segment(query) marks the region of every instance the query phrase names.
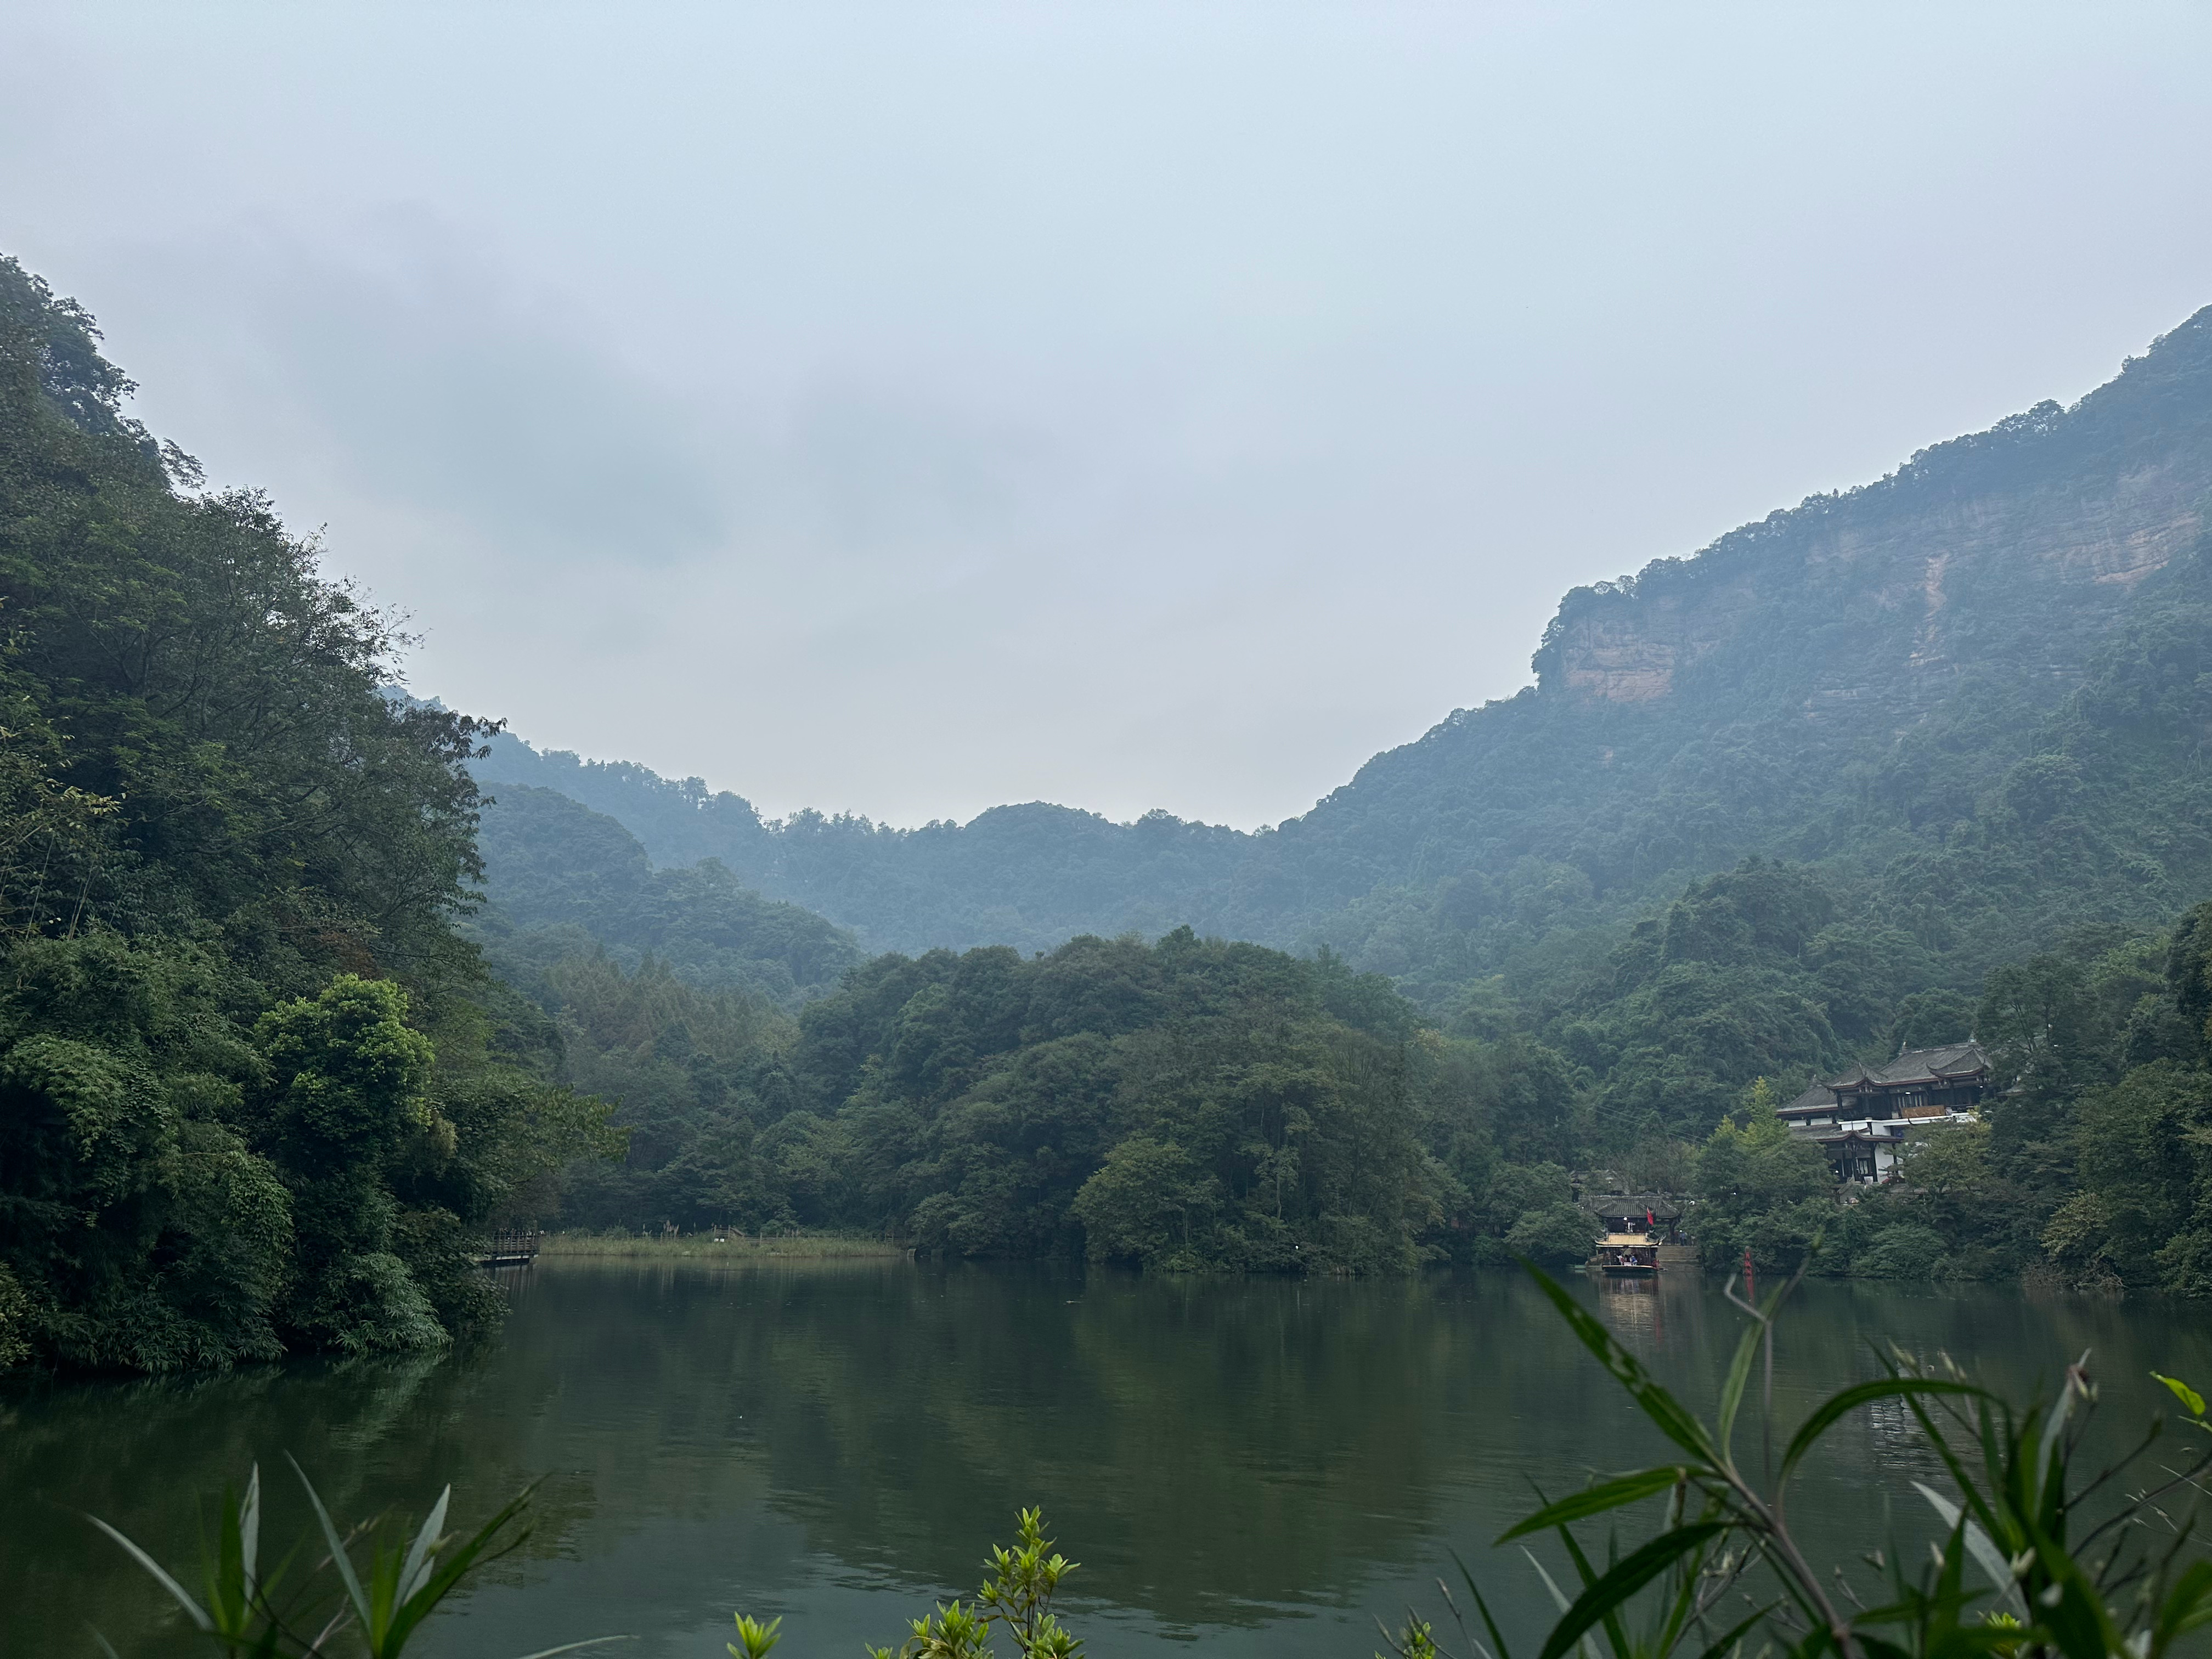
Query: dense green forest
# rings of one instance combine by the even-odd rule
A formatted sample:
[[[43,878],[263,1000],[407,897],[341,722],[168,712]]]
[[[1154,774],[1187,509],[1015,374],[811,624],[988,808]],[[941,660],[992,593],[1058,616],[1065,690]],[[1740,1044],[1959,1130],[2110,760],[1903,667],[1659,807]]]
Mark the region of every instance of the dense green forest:
[[[2063,947],[1996,969],[1971,1021],[1995,1061],[1999,1092],[1983,1107],[1980,1123],[1916,1131],[1900,1182],[1839,1194],[1816,1147],[1790,1137],[1771,1114],[1780,1091],[1756,1081],[1689,1160],[1689,1186],[1702,1194],[1696,1229],[1709,1262],[1732,1263],[1747,1249],[1761,1266],[1793,1268],[1817,1247],[1814,1270],[1882,1277],[2020,1278],[2058,1288],[2159,1288],[2197,1296],[2212,1294],[2212,903],[2192,908],[2170,933],[2142,933],[2111,925],[2084,927]],[[1923,1002],[1904,1015],[1906,1023],[1925,1017]]]
[[[1005,947],[872,959],[793,1019],[732,995],[702,993],[656,969],[626,976],[604,961],[565,963],[556,991],[577,1077],[622,1091],[633,1138],[625,1166],[579,1171],[564,1213],[585,1224],[840,1228],[886,1231],[952,1255],[1079,1255],[1152,1267],[1380,1271],[1480,1255],[1502,1260],[1504,1237],[1579,1256],[1589,1241],[1563,1163],[1575,1145],[1571,1079],[1557,1058],[1523,1041],[1463,1042],[1427,1029],[1384,980],[1259,946],[1202,940],[1185,928],[1154,942],[1085,938],[1030,958]]]
[[[1971,1204],[1942,1216],[1838,1205],[1807,1148],[1760,1146],[1770,1174],[1746,1182],[1701,1164],[1707,1139],[1724,1120],[1747,1127],[1818,1073],[1978,1031],[1996,1042],[2008,1016],[1991,998],[2033,963],[2067,963],[2106,1000],[2098,1019],[2115,1030],[2165,996],[2163,931],[2195,890],[2176,872],[2194,867],[2208,834],[2204,739],[2212,728],[2205,550],[2199,542],[2147,581],[2133,621],[2090,653],[2081,678],[2031,717],[1995,690],[1967,713],[2008,708],[2018,720],[2002,766],[1979,752],[1988,722],[1917,728],[1893,761],[1960,812],[1929,845],[1899,855],[1869,878],[1865,857],[1789,861],[1753,857],[1678,887],[1673,898],[1623,927],[1550,928],[1532,911],[1492,918],[1529,936],[1508,969],[1440,984],[1411,976],[1397,988],[1426,994],[1394,1016],[1422,1033],[1407,1052],[1445,1049],[1546,1104],[1534,1121],[1519,1117],[1500,1089],[1457,1098],[1450,1076],[1410,1061],[1422,1147],[1467,1194],[1426,1177],[1437,1221],[1407,1232],[1417,1251],[1468,1256],[1495,1251],[1524,1218],[1565,1200],[1567,1170],[1611,1171],[1623,1184],[1727,1192],[1702,1232],[1716,1253],[1792,1261],[1826,1223],[1825,1264],[1839,1270],[2055,1273],[2075,1280],[2195,1285],[2188,1273],[2135,1253],[2045,1241],[2058,1209],[2080,1196],[2071,1103],[2039,1073],[2033,1110],[2053,1120],[2004,1132],[2044,1162],[2026,1186],[2011,1152]],[[810,1224],[918,1230],[928,1186],[876,1182],[871,1201],[825,1203],[805,1184],[777,1190],[775,1161],[755,1164],[757,1200],[714,1213],[683,1124],[714,1115],[696,1089],[636,1144],[620,1193],[587,1176],[591,1201],[568,1212],[595,1224],[782,1218]],[[726,1043],[717,1048],[711,1095],[757,1134],[803,1099],[811,1117],[838,1117],[847,1097],[816,1075],[801,1093],[744,1092]],[[654,1054],[654,1039],[632,1039],[622,1053],[572,1038],[571,1053],[595,1054],[592,1086],[641,1101],[674,1101],[668,1085],[626,1085],[623,1056]],[[2127,1070],[2115,1038],[2068,1089],[2117,1083]],[[1020,1246],[1002,1233],[989,1249],[1079,1248],[1038,1234]],[[676,1172],[666,1189],[641,1174],[645,1160]],[[2136,885],[2128,903],[2106,902],[2114,879]],[[2170,1006],[2160,1018],[2169,1034],[2188,1023]],[[1493,1149],[1455,1164],[1453,1145]],[[2135,850],[2147,845],[2166,855],[2154,871]],[[1966,1225],[1969,1212],[1986,1213],[1995,1233]],[[970,1248],[951,1232],[933,1236],[942,1248]],[[1979,770],[1979,793],[1954,787]],[[2167,1063],[2193,1063],[2169,1041]]]
[[[2087,1288],[2131,1285],[2212,1295],[2211,904],[2190,911],[2170,933],[2102,923],[1990,975],[1981,997],[1914,989],[1904,935],[1838,921],[1834,897],[1805,869],[1750,860],[1688,890],[1545,1008],[1480,998],[1440,1028],[1378,975],[1178,931],[1155,943],[1086,938],[1028,959],[1003,947],[874,958],[793,1018],[755,997],[699,990],[653,964],[628,975],[602,955],[559,963],[539,993],[563,1029],[573,1081],[619,1097],[632,1139],[623,1164],[577,1167],[562,1213],[588,1227],[808,1227],[878,1231],[947,1255],[1082,1255],[1155,1267],[1379,1271],[1429,1262],[1580,1260],[1593,1231],[1572,1183],[1696,1194],[1693,1230],[1711,1261],[1784,1268],[1880,1277],[2017,1278]],[[1839,1192],[1816,1147],[1786,1135],[1771,1110],[1814,1075],[1972,1030],[1990,1047],[2002,1089],[1978,1126],[1917,1132],[1903,1183]]]
[[[1089,1255],[1157,1266],[1372,1268],[1425,1261],[1578,1257],[1589,1225],[1570,1205],[1571,1179],[1704,1194],[1697,1231],[1713,1259],[1794,1266],[1818,1238],[1822,1272],[2014,1276],[2209,1289],[2183,1236],[2202,1237],[2205,1166],[2181,1154],[2212,1127],[2187,921],[2174,947],[2161,930],[2094,921],[1964,988],[1948,975],[1942,913],[1869,916],[1832,871],[1755,858],[1688,885],[1601,955],[1567,956],[1547,974],[1484,977],[1437,1017],[1325,951],[1313,960],[1174,933],[1155,945],[1086,937],[1028,959],[1004,947],[875,958],[792,1016],[757,993],[646,957],[634,969],[563,933],[544,937],[569,953],[518,978],[562,1025],[571,1081],[618,1098],[633,1136],[625,1164],[577,1170],[562,1215],[592,1227],[811,1226],[884,1232],[950,1255]],[[1991,1109],[1986,1128],[1932,1139],[1907,1190],[1839,1196],[1815,1150],[1781,1135],[1770,1110],[1817,1074],[1978,1031],[2021,1089]],[[2142,659],[2118,650],[2045,721],[2112,769],[2155,763],[2130,754],[2130,725],[2197,719],[2203,681],[2167,667],[2170,707],[2127,693]],[[2164,1193],[2154,1223],[2116,1163],[2112,1100],[2143,1101],[2154,1085],[2170,1144],[2152,1163]],[[2106,850],[2082,825],[1988,812],[2015,848],[2039,832],[2053,886]],[[634,868],[642,855],[606,827],[599,833]]]
[[[497,1301],[465,1250],[465,1236],[532,1197],[580,1152],[611,1145],[603,1106],[557,1085],[555,1033],[538,1007],[492,977],[454,928],[479,872],[472,759],[487,729],[473,720],[386,698],[396,641],[387,619],[317,572],[313,548],[288,535],[260,496],[200,492],[190,459],[157,443],[121,411],[130,384],[99,355],[91,319],[9,260],[0,264],[0,1362],[158,1369],[310,1351],[419,1348],[492,1316]]]
[[[766,900],[741,884],[714,859],[676,869],[653,868],[641,845],[618,823],[552,791],[502,785],[498,797],[483,801],[477,836],[486,904],[467,927],[509,980],[527,977],[531,964],[600,945],[619,966],[635,969],[649,959],[686,982],[710,988],[740,988],[785,1006],[827,989],[862,957],[851,936],[799,906]]]

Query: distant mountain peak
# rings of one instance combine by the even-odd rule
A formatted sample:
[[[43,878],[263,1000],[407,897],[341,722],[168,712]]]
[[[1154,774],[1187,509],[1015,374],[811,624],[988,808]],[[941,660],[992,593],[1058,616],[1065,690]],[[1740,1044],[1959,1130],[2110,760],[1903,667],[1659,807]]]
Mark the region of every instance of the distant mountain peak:
[[[2136,586],[2194,544],[2206,526],[2207,456],[2212,456],[2212,307],[2207,307],[2124,364],[2121,374],[2068,409],[2049,400],[1978,432],[1929,447],[1877,483],[1814,498],[1728,533],[1692,557],[1656,559],[1636,575],[1575,589],[1565,596],[1533,660],[1543,695],[1584,702],[1638,705],[1674,695],[1682,672],[1759,626],[1775,585],[1822,585],[1887,635],[1899,616],[1912,619],[1908,634],[1885,640],[1878,686],[1848,647],[1837,654],[1830,696],[1910,702],[1925,698],[1925,681],[1952,668],[1950,601],[1961,582],[1984,576],[2035,585],[2075,612],[2069,626],[2108,622]]]

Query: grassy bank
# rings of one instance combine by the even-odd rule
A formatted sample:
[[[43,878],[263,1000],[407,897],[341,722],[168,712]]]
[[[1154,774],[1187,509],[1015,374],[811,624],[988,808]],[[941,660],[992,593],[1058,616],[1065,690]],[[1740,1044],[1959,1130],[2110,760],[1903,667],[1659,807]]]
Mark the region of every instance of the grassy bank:
[[[726,1237],[696,1234],[672,1237],[575,1231],[547,1235],[541,1243],[540,1259],[612,1258],[616,1259],[734,1261],[781,1259],[896,1258],[906,1255],[907,1246],[882,1239],[808,1233],[747,1235],[733,1231]]]

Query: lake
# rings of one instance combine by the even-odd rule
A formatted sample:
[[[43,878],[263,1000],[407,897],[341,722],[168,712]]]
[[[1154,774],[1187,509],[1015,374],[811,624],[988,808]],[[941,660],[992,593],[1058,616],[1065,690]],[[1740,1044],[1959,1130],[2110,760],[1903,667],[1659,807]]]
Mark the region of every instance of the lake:
[[[1459,1551],[1520,1631],[1537,1631],[1548,1603],[1526,1558],[1488,1541],[1531,1506],[1530,1482],[1561,1494],[1592,1470],[1662,1460],[1664,1444],[1525,1281],[1510,1271],[1388,1281],[1143,1279],[1081,1269],[862,1261],[730,1266],[562,1261],[513,1276],[514,1315],[497,1337],[448,1355],[396,1361],[305,1362],[192,1379],[19,1385],[0,1399],[0,1654],[92,1656],[91,1620],[126,1657],[185,1650],[149,1583],[81,1517],[98,1513],[179,1566],[195,1561],[196,1507],[260,1460],[278,1540],[306,1519],[284,1454],[298,1457],[341,1517],[423,1510],[448,1480],[465,1521],[538,1479],[535,1534],[411,1648],[428,1659],[500,1659],[591,1635],[632,1633],[637,1659],[720,1659],[733,1608],[787,1618],[780,1655],[857,1659],[862,1643],[896,1644],[912,1613],[976,1586],[987,1544],[1011,1537],[1017,1508],[1042,1503],[1062,1550],[1084,1565],[1068,1583],[1066,1615],[1095,1656],[1186,1650],[1366,1659],[1410,1601],[1437,1610],[1434,1581]],[[2023,1393],[2091,1349],[2109,1434],[2163,1408],[2150,1369],[2212,1382],[2212,1341],[2199,1309],[2162,1302],[2026,1298],[2013,1290],[1811,1283],[1790,1307],[1776,1347],[1778,1413],[1792,1425],[1815,1395],[1875,1371],[1870,1340],[1948,1352],[1986,1380]],[[1863,1413],[1833,1433],[1791,1502],[1802,1532],[1836,1559],[1930,1530],[1909,1482],[1940,1475],[1894,1411]],[[1681,1274],[1660,1284],[1576,1285],[1659,1375],[1708,1409],[1741,1320],[1713,1285]]]

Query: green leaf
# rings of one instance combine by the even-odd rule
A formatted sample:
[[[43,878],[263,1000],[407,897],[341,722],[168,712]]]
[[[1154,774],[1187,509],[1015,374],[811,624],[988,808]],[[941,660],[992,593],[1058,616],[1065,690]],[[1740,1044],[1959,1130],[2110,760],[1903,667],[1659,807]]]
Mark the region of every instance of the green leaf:
[[[441,1565],[432,1562],[427,1579],[409,1599],[394,1609],[380,1652],[396,1655],[414,1631],[471,1570],[517,1547],[529,1534],[526,1528],[487,1554],[495,1537],[525,1510],[536,1486],[535,1481],[484,1523],[476,1533],[452,1551]],[[625,1639],[610,1637],[594,1641]]]
[[[1921,1429],[1927,1445],[1936,1452],[1966,1499],[1966,1508],[1993,1538],[2014,1549],[2026,1541],[2007,1528],[2004,1517],[1974,1486],[1962,1461],[1918,1399],[1907,1397],[1905,1403]],[[1993,1492],[2002,1490],[2003,1481],[2001,1448],[1987,1398],[1976,1403],[1984,1463]]]
[[[1853,1410],[1881,1399],[1937,1395],[1952,1395],[1988,1399],[1987,1391],[1973,1384],[1944,1379],[1892,1376],[1856,1385],[1837,1393],[1821,1404],[1792,1438],[1780,1465],[1778,1486],[1787,1480],[1793,1468],[1829,1428]]]
[[[172,1576],[138,1546],[108,1523],[95,1516],[88,1516],[94,1525],[115,1540],[171,1595],[200,1631],[208,1632],[215,1628],[209,1615]]]
[[[1956,1529],[1962,1528],[1965,1547],[2007,1603],[2017,1609],[2025,1612],[2008,1560],[1978,1523],[1965,1515],[1960,1506],[1919,1481],[1911,1483],[1948,1527]]]
[[[1675,1467],[1662,1467],[1641,1471],[1594,1486],[1569,1498],[1547,1505],[1499,1535],[1495,1543],[1499,1545],[1522,1536],[1564,1525],[1667,1492],[1686,1476],[1686,1470]]]
[[[252,1599],[258,1586],[258,1544],[261,1503],[258,1462],[251,1466],[248,1484],[237,1516],[243,1586],[249,1602]]]
[[[1768,1614],[1777,1604],[1771,1602],[1759,1607],[1709,1645],[1698,1659],[1724,1659],[1735,1644]]]
[[[1574,1601],[1552,1631],[1539,1659],[1561,1659],[1582,1637],[1680,1557],[1729,1529],[1721,1522],[1697,1522],[1675,1528],[1650,1540],[1613,1565]]]
[[[2038,1559],[2057,1594],[2055,1602],[2036,1607],[2037,1621],[2068,1659],[2105,1659],[2127,1650],[2123,1638],[2086,1573],[2065,1550],[2046,1540],[2038,1540],[2035,1548]],[[2040,1603],[2049,1590],[2036,1598]]]
[[[1573,1602],[1559,1586],[1539,1559],[1524,1547],[1522,1553],[1538,1575],[1554,1602],[1557,1608],[1563,1615],[1571,1610]]]
[[[1741,1337],[1724,1384],[1718,1417],[1717,1437],[1723,1456],[1727,1454],[1731,1442],[1733,1427],[1757,1352],[1760,1340],[1767,1328],[1763,1322],[1754,1322]]]
[[[374,1616],[371,1607],[342,1538],[321,1499],[301,1466],[286,1454],[307,1494],[327,1543],[333,1566],[337,1572],[364,1630],[371,1626]]]
[[[2212,1620],[2212,1562],[2200,1560],[2191,1564],[2179,1577],[2158,1609],[2152,1655],[2161,1655],[2175,1638]]]
[[[1717,1463],[1717,1455],[1705,1426],[1647,1372],[1565,1289],[1524,1257],[1521,1264],[1563,1316],[1571,1328],[1668,1437],[1705,1465]]]
[[[2063,1503],[2063,1482],[2057,1479],[2065,1429],[2075,1404],[2075,1389],[2069,1385],[2062,1387],[2055,1401],[2045,1413],[2042,1433],[2031,1469],[2034,1486],[2027,1496],[2027,1506],[2033,1520],[2047,1528],[2058,1522]]]
[[[1578,1577],[1585,1588],[1595,1583],[1597,1577],[1588,1559],[1569,1528],[1563,1526],[1558,1528],[1559,1534],[1576,1568]],[[1631,1659],[1630,1644],[1617,1608],[1606,1613],[1602,1621],[1604,1631],[1615,1659]]]
[[[2192,1416],[2202,1418],[2205,1412],[2205,1401],[2201,1395],[2185,1382],[2152,1371],[2151,1376],[2172,1391]]]
[[[453,1490],[448,1483],[426,1517],[402,1565],[396,1589],[397,1601],[404,1605],[427,1578],[434,1564],[433,1552],[441,1540]]]
[[[1573,1602],[1560,1588],[1540,1559],[1524,1546],[1522,1553],[1552,1597],[1558,1610],[1563,1616],[1571,1609]],[[1580,1644],[1583,1659],[1601,1659],[1594,1643],[1585,1637]]]
[[[1455,1550],[1453,1559],[1474,1600],[1491,1639],[1495,1659],[1511,1659],[1510,1648],[1504,1640],[1468,1568]]]
[[[741,1644],[725,1644],[732,1659],[763,1659],[780,1641],[781,1616],[763,1624],[740,1612],[732,1615]]]

